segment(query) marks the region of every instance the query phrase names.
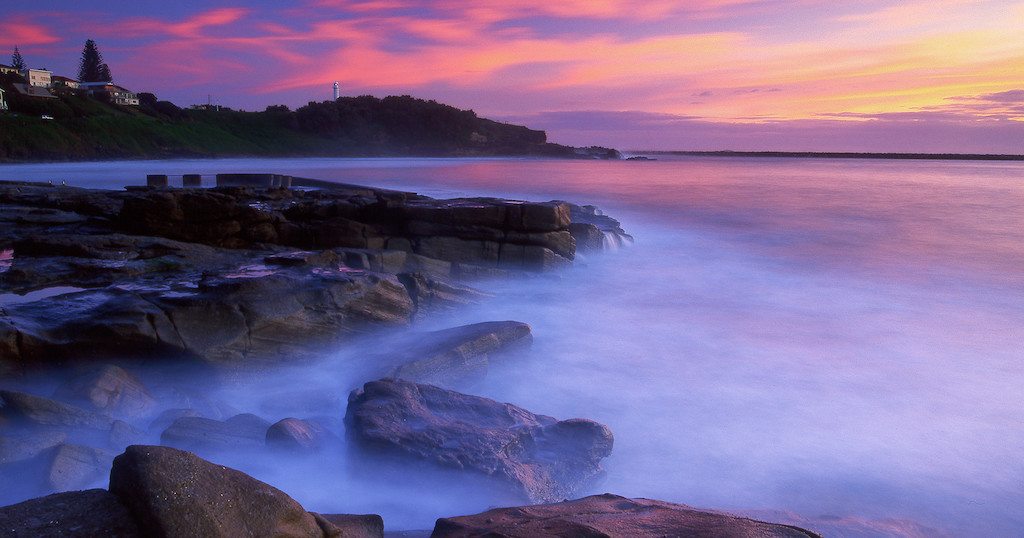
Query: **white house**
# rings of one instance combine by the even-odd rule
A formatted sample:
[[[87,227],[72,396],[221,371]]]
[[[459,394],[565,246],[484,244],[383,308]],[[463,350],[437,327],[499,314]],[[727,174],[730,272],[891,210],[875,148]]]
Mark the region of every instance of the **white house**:
[[[51,80],[52,72],[44,69],[30,69],[21,70],[20,73],[31,86],[46,87],[50,87],[52,81]]]
[[[6,102],[4,98],[4,91],[1,87],[0,90],[0,110],[7,110],[8,108]]]

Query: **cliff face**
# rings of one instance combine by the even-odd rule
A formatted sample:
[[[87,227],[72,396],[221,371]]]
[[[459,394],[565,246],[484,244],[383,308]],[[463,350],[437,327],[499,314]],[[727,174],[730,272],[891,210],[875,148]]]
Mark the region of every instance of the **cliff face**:
[[[185,156],[533,156],[580,158],[575,148],[548,143],[545,132],[479,118],[475,112],[406,96],[382,98],[364,96],[310,104],[293,111],[283,106],[271,106],[262,112],[248,112],[225,109],[182,109],[169,102],[150,99],[138,107],[116,106],[71,93],[51,100],[16,96],[11,99],[9,114],[0,114],[0,162],[18,161],[180,157]]]

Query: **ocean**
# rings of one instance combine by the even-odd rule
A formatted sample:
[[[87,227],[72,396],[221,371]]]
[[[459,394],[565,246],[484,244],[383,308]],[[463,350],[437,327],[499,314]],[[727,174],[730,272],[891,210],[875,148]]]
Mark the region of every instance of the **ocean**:
[[[436,197],[485,195],[538,201],[556,199],[599,206],[636,238],[632,247],[580,258],[572,269],[545,278],[479,283],[496,298],[451,315],[431,319],[417,329],[439,329],[463,323],[511,319],[531,324],[535,341],[529,355],[495,369],[477,393],[562,419],[580,417],[608,424],[616,438],[601,491],[730,511],[787,510],[806,516],[910,519],[955,536],[1020,536],[1024,525],[1024,162],[772,158],[660,157],[654,161],[575,161],[512,159],[232,159],[0,165],[0,179],[63,182],[74,186],[112,188],[143,184],[148,173],[200,173],[209,185],[217,172],[270,172],[412,191]],[[432,528],[434,518],[482,511],[472,500],[426,498],[413,491],[375,490],[373,484],[279,470],[268,464],[247,469],[316,511],[382,514],[389,528]],[[334,371],[335,386],[361,382]]]

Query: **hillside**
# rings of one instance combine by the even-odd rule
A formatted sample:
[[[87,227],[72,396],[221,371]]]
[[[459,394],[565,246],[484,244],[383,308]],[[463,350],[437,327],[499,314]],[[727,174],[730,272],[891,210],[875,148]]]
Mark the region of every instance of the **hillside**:
[[[70,92],[55,99],[27,98],[7,91],[10,112],[0,115],[0,161],[84,160],[93,159],[254,156],[488,156],[615,157],[615,151],[592,147],[585,150],[547,143],[545,132],[479,118],[474,112],[407,96],[378,98],[370,96],[344,97],[334,101],[311,103],[294,111],[282,106],[272,106],[261,112],[248,112],[225,109],[182,109],[167,101],[159,101],[151,94],[143,94],[139,107],[117,106]]]

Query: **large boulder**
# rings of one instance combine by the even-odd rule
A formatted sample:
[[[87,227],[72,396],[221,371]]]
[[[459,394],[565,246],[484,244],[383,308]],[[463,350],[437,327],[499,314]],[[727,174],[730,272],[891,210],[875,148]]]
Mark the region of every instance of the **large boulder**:
[[[355,448],[370,459],[381,458],[393,462],[428,463],[435,468],[469,473],[469,478],[485,478],[485,482],[510,498],[517,498],[531,502],[547,502],[567,498],[593,484],[603,473],[600,462],[612,452],[613,438],[609,428],[583,418],[559,421],[551,417],[535,414],[513,405],[393,378],[368,383],[351,394],[345,420],[348,437]]]
[[[205,461],[191,453],[167,447],[134,445],[115,458],[110,475],[110,491],[130,510],[144,535],[155,537],[231,537],[242,536],[319,537],[325,534],[315,518],[286,494],[241,472]]]
[[[437,521],[431,538],[449,538],[483,536],[498,538],[521,538],[567,536],[617,538],[652,536],[726,537],[733,538],[821,538],[819,534],[792,526],[769,523],[718,512],[700,510],[684,505],[645,499],[631,499],[609,494],[604,494],[559,503],[509,508],[498,508],[477,515],[443,518]]]

